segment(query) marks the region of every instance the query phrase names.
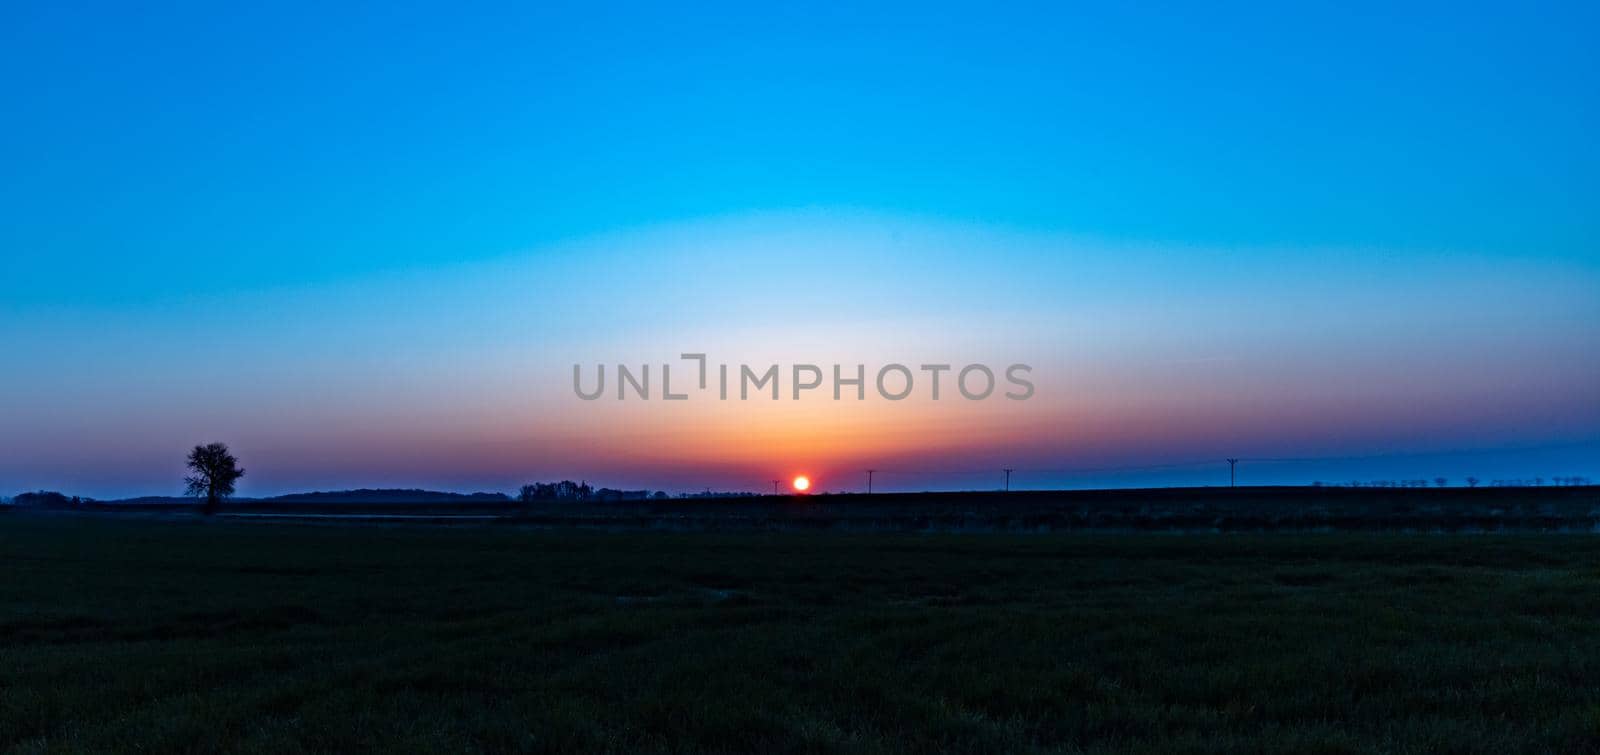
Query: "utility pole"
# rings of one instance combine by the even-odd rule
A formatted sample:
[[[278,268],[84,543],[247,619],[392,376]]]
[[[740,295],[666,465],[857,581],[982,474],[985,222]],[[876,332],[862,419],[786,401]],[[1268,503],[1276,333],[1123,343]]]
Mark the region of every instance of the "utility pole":
[[[878,470],[872,469],[867,469],[866,471],[868,478],[867,494],[871,494],[873,491],[873,475]]]
[[[1240,459],[1236,458],[1229,458],[1225,460],[1230,464],[1230,487],[1236,487],[1236,466]]]
[[[778,488],[780,484],[780,480],[775,479],[771,481],[773,485],[774,495],[779,495]]]
[[[1011,475],[1015,470],[1012,468],[1007,468],[1002,470],[1005,474],[1005,491],[1009,493],[1009,486]]]

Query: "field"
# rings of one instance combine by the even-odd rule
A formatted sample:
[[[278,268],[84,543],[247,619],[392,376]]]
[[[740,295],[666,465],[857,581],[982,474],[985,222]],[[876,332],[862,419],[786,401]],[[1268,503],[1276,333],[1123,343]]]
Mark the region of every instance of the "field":
[[[0,516],[0,747],[15,751],[347,751],[876,752],[931,751],[1445,753],[1581,752],[1600,748],[1600,542],[1586,535],[1202,534],[1000,534],[698,533],[561,531],[511,526],[322,525],[15,513]]]

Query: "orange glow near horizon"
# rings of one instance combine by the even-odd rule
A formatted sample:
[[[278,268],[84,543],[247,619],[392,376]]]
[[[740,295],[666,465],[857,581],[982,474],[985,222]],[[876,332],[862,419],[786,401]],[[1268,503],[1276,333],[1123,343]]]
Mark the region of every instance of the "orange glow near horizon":
[[[795,491],[803,493],[807,491],[811,485],[810,481],[806,476],[802,475],[794,478],[793,483],[793,487]]]

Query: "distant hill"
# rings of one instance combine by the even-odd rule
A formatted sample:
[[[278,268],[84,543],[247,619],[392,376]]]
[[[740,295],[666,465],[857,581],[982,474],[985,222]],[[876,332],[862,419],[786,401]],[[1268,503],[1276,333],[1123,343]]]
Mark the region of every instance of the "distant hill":
[[[486,503],[510,502],[511,498],[505,494],[484,492],[465,494],[414,489],[359,489],[347,491],[315,492],[291,494],[258,500],[264,503]]]
[[[261,498],[238,497],[229,499],[230,504],[393,504],[508,503],[513,499],[504,494],[485,492],[466,494],[415,489],[358,489],[343,491],[320,491]],[[163,496],[146,496],[102,502],[117,505],[180,505],[193,504],[197,501],[191,497]]]

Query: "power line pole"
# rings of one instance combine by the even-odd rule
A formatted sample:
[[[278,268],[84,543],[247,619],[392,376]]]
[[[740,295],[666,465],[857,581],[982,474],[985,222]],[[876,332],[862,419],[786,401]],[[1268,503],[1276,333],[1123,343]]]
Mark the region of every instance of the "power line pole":
[[[1236,487],[1236,466],[1240,459],[1236,458],[1229,458],[1225,460],[1230,464],[1230,487]]]
[[[1007,468],[1002,470],[1005,474],[1005,491],[1009,493],[1009,486],[1011,475],[1015,470],[1012,468]]]
[[[872,494],[873,490],[873,475],[878,470],[872,469],[867,469],[866,471],[868,478],[867,494]]]
[[[780,484],[780,480],[775,479],[771,481],[773,485],[774,495],[779,495],[778,488]]]

